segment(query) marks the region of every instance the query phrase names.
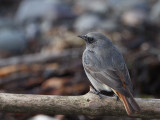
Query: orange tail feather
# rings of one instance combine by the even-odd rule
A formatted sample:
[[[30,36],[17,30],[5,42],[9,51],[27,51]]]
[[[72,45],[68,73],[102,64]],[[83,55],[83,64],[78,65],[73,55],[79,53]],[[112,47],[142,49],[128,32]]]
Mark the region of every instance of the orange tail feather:
[[[125,108],[128,115],[130,115],[134,113],[136,113],[140,111],[140,107],[139,106],[136,102],[131,94],[129,95],[131,96],[127,97],[118,92],[113,91],[118,95],[118,96],[123,103]]]

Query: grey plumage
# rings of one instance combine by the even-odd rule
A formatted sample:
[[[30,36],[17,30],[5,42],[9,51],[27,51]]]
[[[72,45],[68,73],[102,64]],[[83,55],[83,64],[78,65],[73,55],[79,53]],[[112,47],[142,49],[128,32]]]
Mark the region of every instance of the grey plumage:
[[[119,97],[123,102],[125,106],[127,113],[130,114],[139,111],[140,109],[138,105],[132,96],[133,91],[133,87],[129,74],[128,70],[125,63],[122,55],[119,51],[107,37],[100,33],[95,32],[91,32],[84,36],[78,36],[80,37],[86,41],[86,48],[83,54],[83,63],[84,69],[88,78],[94,87],[97,91],[108,90],[112,89]]]

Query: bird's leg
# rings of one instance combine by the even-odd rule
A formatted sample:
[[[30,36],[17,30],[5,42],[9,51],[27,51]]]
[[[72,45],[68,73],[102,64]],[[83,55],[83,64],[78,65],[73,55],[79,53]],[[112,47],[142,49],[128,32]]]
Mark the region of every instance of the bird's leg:
[[[95,89],[94,89],[93,93],[99,96],[100,99],[102,99],[102,96],[100,92]]]
[[[88,92],[98,95],[101,100],[102,98],[101,93],[94,88],[90,86],[90,91]]]
[[[115,94],[113,95],[116,97],[116,101],[119,101],[120,100],[118,96]]]

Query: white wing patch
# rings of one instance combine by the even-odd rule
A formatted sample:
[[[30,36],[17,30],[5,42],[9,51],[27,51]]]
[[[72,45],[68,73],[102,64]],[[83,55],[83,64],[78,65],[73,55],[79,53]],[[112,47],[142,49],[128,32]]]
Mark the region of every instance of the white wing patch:
[[[106,91],[111,92],[112,90],[110,87],[105,84],[103,84],[103,87]]]

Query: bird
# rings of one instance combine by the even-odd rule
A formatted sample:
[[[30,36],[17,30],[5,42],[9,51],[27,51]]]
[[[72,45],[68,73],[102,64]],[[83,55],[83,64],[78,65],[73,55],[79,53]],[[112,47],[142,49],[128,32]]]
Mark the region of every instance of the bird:
[[[103,91],[107,91],[112,90],[119,98],[123,103],[127,113],[129,115],[140,112],[140,108],[133,96],[133,87],[131,79],[126,65],[123,56],[120,52],[113,44],[111,40],[103,34],[98,32],[89,32],[88,34],[84,35],[79,35],[77,36],[81,38],[86,41],[84,42],[86,43],[86,47],[83,53],[82,59],[82,63],[84,68],[84,70],[87,76],[94,88],[96,92],[96,94],[100,94],[102,90]]]

